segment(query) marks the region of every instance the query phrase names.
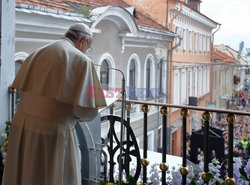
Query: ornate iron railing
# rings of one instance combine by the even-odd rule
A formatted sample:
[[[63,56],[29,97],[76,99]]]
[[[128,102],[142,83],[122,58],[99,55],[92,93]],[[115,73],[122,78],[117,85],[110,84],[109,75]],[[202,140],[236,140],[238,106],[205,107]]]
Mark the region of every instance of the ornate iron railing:
[[[211,113],[218,113],[227,114],[226,120],[228,124],[228,176],[225,180],[227,185],[235,184],[235,180],[233,177],[233,142],[234,138],[233,134],[234,130],[233,125],[235,121],[235,115],[250,116],[249,112],[227,110],[221,109],[215,109],[202,107],[190,106],[182,106],[170,104],[157,103],[142,101],[131,100],[127,100],[126,102],[130,107],[132,103],[133,104],[138,104],[142,105],[141,109],[143,113],[143,155],[141,159],[139,159],[140,155],[138,145],[136,142],[136,139],[132,130],[130,126],[130,109],[126,109],[127,111],[127,118],[124,122],[125,127],[127,130],[126,140],[123,141],[123,143],[119,143],[118,139],[115,139],[118,144],[114,149],[112,145],[114,138],[117,138],[113,128],[114,124],[114,120],[120,122],[119,117],[110,115],[111,116],[104,116],[101,120],[109,120],[111,125],[110,124],[109,137],[109,153],[110,157],[109,164],[109,175],[108,182],[114,182],[113,173],[114,175],[114,154],[118,149],[121,144],[127,148],[123,148],[124,159],[122,160],[124,163],[122,170],[126,170],[125,171],[126,176],[130,176],[129,171],[130,155],[137,157],[137,165],[136,172],[133,176],[136,181],[139,176],[141,170],[140,165],[142,166],[143,184],[147,183],[147,167],[149,163],[149,160],[147,156],[148,146],[147,140],[148,122],[148,118],[149,106],[156,106],[161,107],[160,112],[162,116],[162,158],[161,162],[159,166],[161,170],[162,180],[162,185],[166,185],[166,174],[168,170],[169,166],[166,162],[167,146],[167,133],[168,125],[167,121],[168,111],[169,108],[176,108],[180,109],[180,115],[182,118],[182,165],[180,168],[180,172],[182,175],[182,184],[185,185],[187,184],[187,177],[189,170],[187,166],[186,143],[187,139],[185,134],[187,130],[187,118],[191,110],[203,112],[202,117],[204,123],[203,127],[204,135],[203,141],[204,161],[204,170],[202,174],[202,178],[207,185],[211,179],[209,172],[209,141],[208,143],[209,136],[209,132],[211,117]],[[134,146],[133,152],[130,151],[130,147]]]
[[[135,181],[138,179],[141,171],[141,164],[143,171],[143,183],[147,183],[147,168],[149,161],[147,158],[147,141],[148,119],[149,106],[156,106],[161,107],[160,111],[162,115],[162,160],[159,166],[162,172],[162,185],[166,185],[166,173],[169,167],[166,162],[167,146],[167,140],[166,136],[167,130],[167,122],[168,108],[176,108],[180,109],[180,114],[182,117],[182,165],[179,172],[182,174],[182,184],[186,185],[186,179],[189,171],[187,167],[186,142],[186,130],[187,118],[189,115],[189,110],[199,111],[203,111],[202,118],[204,122],[204,141],[203,145],[204,157],[204,171],[202,174],[202,178],[207,185],[210,181],[209,168],[209,144],[208,140],[209,136],[209,130],[211,117],[211,113],[227,114],[226,120],[228,124],[228,176],[225,180],[227,185],[232,185],[236,184],[233,175],[233,153],[234,131],[235,115],[250,116],[249,112],[207,108],[203,107],[189,106],[183,106],[170,104],[141,101],[131,100],[126,101],[128,107],[132,104],[137,104],[142,105],[142,109],[144,122],[143,127],[143,155],[141,159],[139,149],[136,138],[130,125],[130,108],[126,109],[127,113],[127,118],[123,121],[126,131],[126,140],[121,141],[120,143],[114,128],[116,122],[122,122],[121,117],[113,115],[113,106],[110,110],[110,115],[108,115],[101,117],[101,121],[109,122],[110,126],[107,139],[108,139],[109,168],[108,171],[109,176],[103,179],[110,182],[114,182],[114,166],[122,160],[122,166],[121,170],[125,172],[126,176],[131,175],[129,171],[130,167],[131,157],[136,157],[136,169],[133,175]],[[11,100],[11,117],[14,113],[14,107],[15,90],[10,88]],[[122,156],[118,156],[115,160],[115,153],[117,153],[121,147],[122,149]],[[116,145],[113,144],[115,140]],[[107,171],[106,167],[104,171]],[[106,160],[107,156],[105,156]],[[103,164],[105,164],[104,160]]]

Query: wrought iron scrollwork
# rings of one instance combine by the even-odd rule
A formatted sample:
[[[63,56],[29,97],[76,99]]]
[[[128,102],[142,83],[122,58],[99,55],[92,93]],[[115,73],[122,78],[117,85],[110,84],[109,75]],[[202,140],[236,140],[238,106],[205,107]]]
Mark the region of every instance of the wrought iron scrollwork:
[[[130,138],[129,140],[124,140],[122,143],[122,170],[124,170],[126,174],[128,174],[131,176],[137,181],[139,177],[141,169],[140,158],[140,154],[139,147],[137,143],[136,138],[133,132],[132,128],[131,128],[126,120],[124,120],[124,126]],[[119,151],[121,143],[120,142],[115,131],[115,125],[117,122],[121,123],[121,118],[117,116],[112,115],[109,115],[101,117],[101,122],[103,122],[108,121],[110,126],[107,138],[105,139],[107,143],[106,144],[107,146],[109,159],[108,164],[109,162],[109,167],[108,171],[109,177],[108,181],[110,182],[114,182],[114,169],[115,165],[119,163],[120,154]],[[136,163],[135,170],[134,174],[130,174],[129,169],[127,169],[125,164],[132,161],[132,157],[136,158]],[[126,160],[126,155],[130,157]],[[117,156],[116,158],[116,154],[117,152]],[[128,146],[129,150],[127,148]]]

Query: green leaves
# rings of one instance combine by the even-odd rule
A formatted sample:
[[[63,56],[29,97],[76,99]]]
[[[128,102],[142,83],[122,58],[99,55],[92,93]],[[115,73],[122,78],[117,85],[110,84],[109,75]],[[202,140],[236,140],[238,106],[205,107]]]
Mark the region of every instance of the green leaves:
[[[241,175],[241,179],[246,181],[250,182],[250,180],[247,175],[244,169],[244,166],[242,166],[239,170],[239,171]]]
[[[191,185],[199,185],[197,181],[196,182],[195,178],[193,178],[190,184]]]
[[[5,124],[5,132],[7,135],[8,137],[9,134],[11,122],[10,121],[6,121]]]
[[[83,5],[82,5],[81,9],[81,13],[87,16],[91,15],[90,14],[90,8],[85,4]]]

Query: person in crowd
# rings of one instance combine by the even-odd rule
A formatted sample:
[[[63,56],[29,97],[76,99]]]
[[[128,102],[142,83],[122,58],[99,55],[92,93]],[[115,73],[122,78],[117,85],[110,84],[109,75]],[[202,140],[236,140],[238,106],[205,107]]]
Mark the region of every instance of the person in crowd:
[[[212,150],[211,160],[216,159],[217,159],[217,156],[215,150]]]
[[[202,150],[201,149],[200,154],[199,152],[197,159],[198,157],[199,167],[202,169],[204,165],[204,154]]]

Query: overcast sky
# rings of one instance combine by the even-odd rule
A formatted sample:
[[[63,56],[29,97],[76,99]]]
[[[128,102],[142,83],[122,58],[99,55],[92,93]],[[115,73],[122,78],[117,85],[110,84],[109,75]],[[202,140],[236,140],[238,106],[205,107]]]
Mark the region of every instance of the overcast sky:
[[[237,50],[239,49],[239,45],[240,41],[244,41],[244,48],[250,48],[250,0],[202,0],[201,7],[201,13],[207,15],[208,17],[221,24],[221,28],[215,35],[215,44],[226,44]]]

